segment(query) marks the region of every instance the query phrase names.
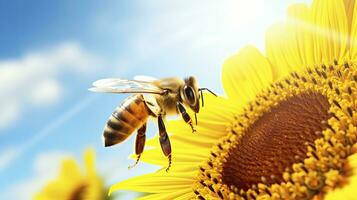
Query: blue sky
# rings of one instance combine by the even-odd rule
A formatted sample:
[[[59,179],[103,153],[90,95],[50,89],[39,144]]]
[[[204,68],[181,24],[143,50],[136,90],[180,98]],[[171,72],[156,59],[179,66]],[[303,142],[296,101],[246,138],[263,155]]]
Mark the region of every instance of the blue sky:
[[[136,75],[147,75],[158,77],[194,75],[198,78],[200,85],[208,87],[224,96],[220,81],[220,70],[224,59],[233,54],[245,45],[252,44],[264,51],[264,32],[272,23],[283,20],[287,6],[294,2],[310,2],[306,0],[292,0],[281,2],[270,0],[232,1],[168,1],[160,0],[138,1],[71,1],[67,0],[57,1],[33,0],[35,1],[0,0],[0,184],[0,196],[10,195],[15,199],[30,199],[32,194],[40,189],[45,182],[55,176],[61,159],[67,156],[72,156],[79,160],[84,149],[89,146],[96,148],[99,173],[106,177],[108,185],[132,176],[155,170],[153,166],[142,164],[128,171],[127,166],[133,162],[126,157],[132,152],[134,137],[122,144],[111,148],[104,148],[101,139],[102,128],[111,112],[127,96],[123,95],[93,94],[86,90],[94,80],[107,77],[131,78]],[[156,124],[152,123],[148,131],[148,137],[153,137],[156,133]],[[12,194],[17,189],[24,191],[18,194]]]

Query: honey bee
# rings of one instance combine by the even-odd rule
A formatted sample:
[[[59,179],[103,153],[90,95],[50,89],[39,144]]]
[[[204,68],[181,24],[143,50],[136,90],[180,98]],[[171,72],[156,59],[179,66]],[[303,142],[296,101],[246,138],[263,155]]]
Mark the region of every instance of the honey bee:
[[[204,106],[203,95],[203,90],[206,90],[216,96],[212,91],[207,88],[199,88],[195,77],[191,76],[184,79],[175,77],[159,79],[154,79],[150,77],[139,76],[131,80],[112,78],[98,80],[93,83],[93,87],[88,90],[96,92],[121,93],[133,93],[133,95],[128,97],[121,105],[117,107],[109,118],[104,128],[103,134],[104,144],[105,148],[122,142],[132,134],[137,129],[135,145],[135,153],[137,156],[136,162],[128,168],[134,167],[138,163],[143,152],[146,138],[145,132],[146,132],[147,121],[149,117],[157,118],[158,124],[160,145],[164,155],[168,158],[169,164],[165,171],[168,171],[171,165],[171,146],[164,122],[164,118],[169,115],[176,115],[181,114],[182,118],[191,128],[193,133],[196,131],[193,125],[192,119],[185,109],[188,108],[194,112],[197,126],[197,118],[196,114],[200,112],[200,98]]]

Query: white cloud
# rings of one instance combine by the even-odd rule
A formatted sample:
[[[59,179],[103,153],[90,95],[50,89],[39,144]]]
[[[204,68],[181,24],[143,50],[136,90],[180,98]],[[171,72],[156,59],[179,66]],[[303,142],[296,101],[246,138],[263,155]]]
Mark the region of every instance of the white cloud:
[[[53,79],[49,79],[47,80],[45,79],[36,85],[35,84],[33,89],[30,93],[30,100],[35,104],[40,105],[44,105],[54,103],[60,98],[62,91],[62,87],[58,81]]]
[[[36,52],[29,53],[22,57],[17,59],[5,60],[0,60],[0,111],[0,130],[5,128],[11,125],[21,116],[22,112],[26,107],[39,106],[46,106],[54,104],[61,98],[61,94],[63,87],[59,80],[60,75],[64,73],[71,73],[77,76],[82,76],[95,71],[100,62],[98,58],[84,51],[79,44],[71,42],[61,44],[52,48]]]
[[[54,151],[50,152],[45,152],[38,155],[37,156],[34,160],[33,166],[36,177],[44,178],[48,179],[49,178],[55,178],[55,177],[58,172],[60,164],[63,159],[71,157],[70,153],[61,151]]]
[[[8,102],[3,102],[0,106],[1,111],[0,118],[0,130],[4,128],[9,124],[11,124],[18,118],[20,114],[19,105],[14,101],[10,101]],[[5,106],[1,106],[3,105],[7,105]]]

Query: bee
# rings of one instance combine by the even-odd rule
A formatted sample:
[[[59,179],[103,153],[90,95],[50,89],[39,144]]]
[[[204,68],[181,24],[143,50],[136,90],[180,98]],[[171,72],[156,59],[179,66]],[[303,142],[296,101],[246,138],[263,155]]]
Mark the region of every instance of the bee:
[[[135,153],[137,156],[136,162],[128,168],[131,168],[138,164],[145,145],[147,120],[151,117],[157,119],[159,134],[159,140],[163,153],[168,159],[168,166],[165,171],[168,171],[171,165],[171,147],[170,140],[165,127],[164,120],[166,116],[181,114],[182,118],[191,128],[193,133],[196,131],[193,125],[192,119],[185,109],[190,108],[194,113],[197,126],[197,114],[200,110],[200,104],[199,100],[201,99],[201,105],[204,106],[203,95],[203,90],[206,90],[216,96],[212,91],[207,88],[199,88],[195,77],[191,76],[183,79],[175,77],[159,79],[141,76],[130,80],[114,78],[102,79],[94,82],[93,87],[88,90],[96,92],[119,93],[133,93],[122,104],[117,107],[109,118],[104,128],[103,134],[104,146],[107,147],[123,142],[137,129],[135,144]]]

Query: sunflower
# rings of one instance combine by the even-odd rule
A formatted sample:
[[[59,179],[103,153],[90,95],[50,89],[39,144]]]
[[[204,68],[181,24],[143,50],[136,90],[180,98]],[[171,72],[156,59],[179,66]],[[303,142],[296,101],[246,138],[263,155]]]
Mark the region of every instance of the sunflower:
[[[294,4],[288,10],[288,17],[284,22],[273,25],[266,33],[266,52],[265,56],[252,46],[248,46],[224,62],[222,73],[222,83],[228,98],[208,96],[206,105],[199,115],[199,123],[196,134],[192,134],[190,128],[180,120],[169,122],[168,130],[171,134],[173,150],[172,170],[168,173],[161,171],[132,178],[112,186],[111,192],[120,189],[151,193],[140,199],[331,199],[355,199],[354,191],[357,186],[357,87],[357,2],[345,0],[314,0],[311,7],[304,4]],[[163,157],[156,137],[147,142],[154,148],[145,151],[141,159],[146,162],[166,168],[167,162]]]
[[[62,161],[61,169],[57,179],[50,182],[38,193],[35,196],[35,200],[97,200],[106,199],[106,192],[103,184],[101,180],[96,173],[94,164],[95,160],[94,150],[87,149],[84,154],[85,165],[86,169],[85,174],[81,173],[80,169],[75,160],[71,159],[66,159]]]

